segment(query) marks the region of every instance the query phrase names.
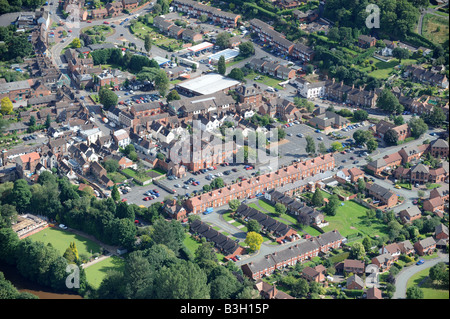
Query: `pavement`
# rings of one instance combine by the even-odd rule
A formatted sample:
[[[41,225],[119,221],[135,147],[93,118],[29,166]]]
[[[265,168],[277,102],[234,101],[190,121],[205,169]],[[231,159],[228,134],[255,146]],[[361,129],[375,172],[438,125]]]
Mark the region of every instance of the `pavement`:
[[[431,267],[435,265],[440,262],[446,262],[448,265],[449,259],[449,255],[438,252],[438,257],[433,259],[429,259],[425,261],[422,265],[418,265],[414,264],[401,270],[396,277],[396,284],[395,282],[396,290],[392,299],[405,299],[406,297],[407,283],[410,278],[417,273],[423,270]]]

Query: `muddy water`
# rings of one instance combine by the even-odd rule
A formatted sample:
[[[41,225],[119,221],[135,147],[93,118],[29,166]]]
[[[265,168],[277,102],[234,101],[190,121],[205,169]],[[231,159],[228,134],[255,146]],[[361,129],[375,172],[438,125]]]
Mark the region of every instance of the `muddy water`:
[[[37,296],[41,299],[83,299],[82,297],[76,294],[58,293],[53,292],[48,288],[32,282],[20,275],[18,271],[13,267],[5,265],[0,265],[0,271],[4,273],[5,278],[11,282],[20,292],[28,292],[33,294]]]

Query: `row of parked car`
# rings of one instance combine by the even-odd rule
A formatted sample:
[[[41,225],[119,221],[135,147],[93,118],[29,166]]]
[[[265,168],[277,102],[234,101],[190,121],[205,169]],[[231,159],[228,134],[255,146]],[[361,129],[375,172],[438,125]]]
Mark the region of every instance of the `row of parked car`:
[[[24,141],[33,140],[31,139],[35,140],[37,139],[36,135],[31,135],[23,137],[23,138]]]
[[[362,122],[360,123],[358,123],[350,125],[345,128],[342,129],[342,131],[347,132],[347,131],[355,129],[361,127],[365,126],[366,125]]]
[[[146,197],[143,198],[144,201],[146,201],[154,199],[158,197],[160,197],[160,195],[158,191],[159,190],[153,189],[155,190],[149,190],[145,193],[144,194]]]

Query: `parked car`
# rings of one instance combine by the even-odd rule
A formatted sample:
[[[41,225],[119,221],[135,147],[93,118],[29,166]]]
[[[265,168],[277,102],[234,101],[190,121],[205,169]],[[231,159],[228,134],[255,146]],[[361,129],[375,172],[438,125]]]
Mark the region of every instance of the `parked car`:
[[[424,264],[425,260],[424,259],[420,259],[416,264],[416,265],[420,265]]]

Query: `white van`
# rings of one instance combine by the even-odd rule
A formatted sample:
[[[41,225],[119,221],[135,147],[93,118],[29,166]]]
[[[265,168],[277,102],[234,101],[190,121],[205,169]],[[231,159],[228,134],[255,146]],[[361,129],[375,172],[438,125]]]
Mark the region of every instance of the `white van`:
[[[269,92],[275,92],[274,88],[273,88],[269,86],[266,90]]]

